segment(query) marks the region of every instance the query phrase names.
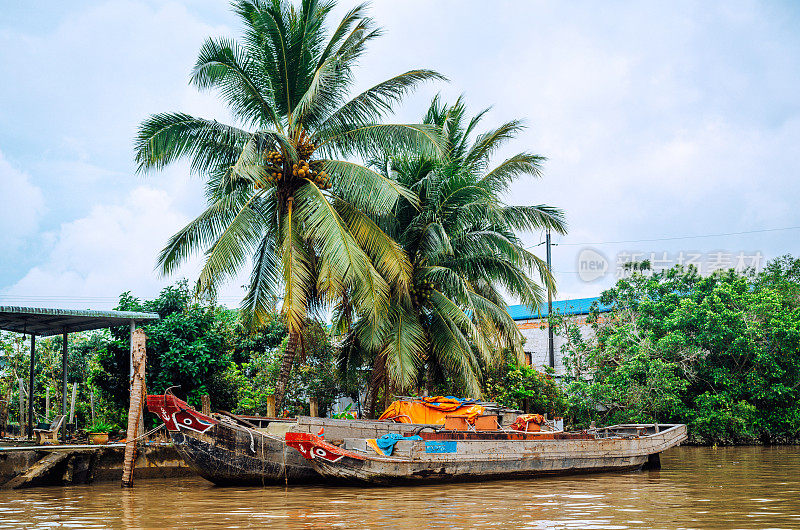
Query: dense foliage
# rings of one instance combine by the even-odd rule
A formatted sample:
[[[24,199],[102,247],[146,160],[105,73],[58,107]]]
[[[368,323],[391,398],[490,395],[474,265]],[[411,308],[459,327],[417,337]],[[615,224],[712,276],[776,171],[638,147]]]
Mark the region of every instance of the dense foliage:
[[[219,307],[213,303],[194,301],[185,281],[164,289],[156,299],[142,301],[127,293],[121,295],[118,310],[157,312],[161,318],[142,327],[147,335],[147,389],[149,393],[161,393],[172,387],[175,394],[197,407],[201,406],[201,395],[209,393],[214,410],[227,410],[235,413],[266,414],[266,396],[274,393],[283,355],[288,341],[287,326],[278,314],[267,315],[258,331],[251,331],[240,318],[239,313]],[[74,383],[78,384],[75,408],[78,427],[83,428],[92,422],[90,403],[94,402],[95,422],[110,425],[117,429],[125,425],[129,395],[129,369],[130,329],[126,326],[98,332],[71,334],[69,342],[68,400]],[[326,414],[336,398],[343,396],[358,397],[358,386],[337,371],[336,357],[325,326],[311,319],[303,331],[303,347],[297,351],[297,370],[292,374],[283,409],[287,415],[309,414],[309,397],[317,397],[320,413]],[[27,391],[30,361],[29,342],[22,334],[1,333],[0,338],[0,398],[14,405],[9,410],[12,422],[19,422],[19,378]],[[61,410],[61,337],[37,341],[37,361],[34,406],[37,420],[45,422],[45,396],[49,388],[50,417]]]
[[[675,269],[653,274],[639,273],[619,281],[614,288],[602,294],[601,302],[613,305],[613,310],[594,325],[597,334],[586,342],[563,320],[561,330],[570,336],[566,351],[574,375],[568,389],[573,420],[584,424],[593,419],[599,423],[669,421],[687,423],[694,441],[712,443],[797,441],[800,437],[800,260],[788,256],[771,262],[761,274],[740,275],[731,270],[702,278],[694,269]]]
[[[551,373],[543,372],[529,366],[518,364],[515,358],[509,356],[503,364],[489,373],[484,385],[484,398],[488,401],[492,401],[509,408],[522,410],[527,413],[547,414],[551,417],[564,417],[568,411],[568,403],[566,394]]]
[[[208,385],[213,374],[224,369],[232,360],[236,317],[228,311],[211,304],[192,303],[185,281],[177,286],[165,288],[157,299],[143,302],[126,292],[121,296],[118,310],[156,312],[162,318],[143,327],[147,337],[147,368],[146,377],[148,392],[161,393],[169,387],[177,386],[176,394],[187,398],[190,403],[199,404],[199,395],[208,393]],[[97,385],[121,408],[128,403],[129,388],[130,329],[126,327],[111,328],[109,340],[103,341],[96,350],[99,361],[99,366],[93,377]]]

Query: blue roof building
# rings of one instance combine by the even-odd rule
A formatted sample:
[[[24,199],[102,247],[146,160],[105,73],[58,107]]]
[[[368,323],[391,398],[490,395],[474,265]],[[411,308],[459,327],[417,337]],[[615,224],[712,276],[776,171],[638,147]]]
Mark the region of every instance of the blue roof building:
[[[588,314],[593,303],[597,301],[599,304],[599,297],[592,297],[590,298],[584,298],[568,300],[554,301],[552,303],[554,314],[569,315],[577,315]],[[546,303],[543,303],[539,311],[531,311],[529,307],[524,305],[512,305],[507,308],[509,314],[515,320],[526,320],[544,318],[548,317],[548,308]],[[606,312],[612,309],[610,305],[600,304],[600,312]]]
[[[516,322],[517,327],[525,338],[524,351],[526,364],[543,370],[549,365],[548,330],[548,310],[546,302],[538,311],[531,311],[529,307],[522,305],[512,305],[507,308],[510,315]],[[589,313],[593,303],[598,302],[600,312],[609,312],[612,306],[599,304],[599,297],[555,301],[552,304],[554,314],[559,314],[569,318],[577,326],[585,340],[590,340],[594,335],[593,329],[586,321],[586,317]],[[555,372],[557,376],[564,375],[566,370],[563,357],[562,347],[566,342],[565,338],[556,332],[554,339],[554,350]]]

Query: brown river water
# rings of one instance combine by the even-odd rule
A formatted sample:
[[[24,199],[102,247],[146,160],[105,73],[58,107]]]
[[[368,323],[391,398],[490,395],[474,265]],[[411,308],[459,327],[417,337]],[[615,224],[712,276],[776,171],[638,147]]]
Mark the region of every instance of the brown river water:
[[[584,528],[607,529],[646,528],[800,528],[800,446],[772,448],[674,448],[662,455],[663,470],[559,477],[509,481],[405,487],[345,487],[323,486],[257,487],[216,487],[200,478],[138,481],[132,490],[122,490],[117,483],[7,491],[0,491],[0,528],[66,527],[71,528],[365,528],[464,528],[485,527],[508,528]]]

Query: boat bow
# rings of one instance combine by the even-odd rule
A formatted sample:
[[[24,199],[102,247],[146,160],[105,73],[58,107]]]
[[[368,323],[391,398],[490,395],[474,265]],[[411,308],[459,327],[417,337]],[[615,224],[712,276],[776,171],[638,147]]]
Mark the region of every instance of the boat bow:
[[[341,448],[326,441],[320,436],[309,433],[304,433],[288,432],[285,436],[285,443],[300,452],[303,457],[309,460],[318,459],[333,463],[337,462],[346,456],[358,460],[365,460],[365,456]]]
[[[182,429],[186,429],[200,433],[205,433],[211,429],[218,421],[193,409],[188,403],[177,398],[171,394],[163,395],[147,395],[147,406],[149,411],[157,415],[165,424],[167,429],[173,432],[178,432]]]

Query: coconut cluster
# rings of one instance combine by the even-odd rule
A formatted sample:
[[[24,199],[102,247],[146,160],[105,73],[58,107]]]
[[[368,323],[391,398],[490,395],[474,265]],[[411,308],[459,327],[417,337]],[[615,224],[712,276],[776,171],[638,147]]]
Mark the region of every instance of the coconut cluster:
[[[412,285],[409,291],[411,296],[412,301],[415,306],[424,305],[430,298],[434,290],[434,286],[433,283],[428,282],[426,283],[420,283],[416,285]]]
[[[291,164],[280,151],[269,151],[266,155],[267,169],[268,173],[265,180],[267,184],[275,184],[283,180],[306,179],[314,183],[321,189],[325,190],[331,188],[330,176],[323,170],[323,161],[315,161],[309,160],[317,147],[303,130],[299,136],[296,148],[299,160]],[[262,182],[255,182],[255,189],[263,188]]]
[[[322,169],[322,162],[309,162],[301,158],[297,163],[293,164],[292,169],[292,173],[293,177],[307,179],[312,181],[321,189],[328,189],[331,187],[328,174]]]

